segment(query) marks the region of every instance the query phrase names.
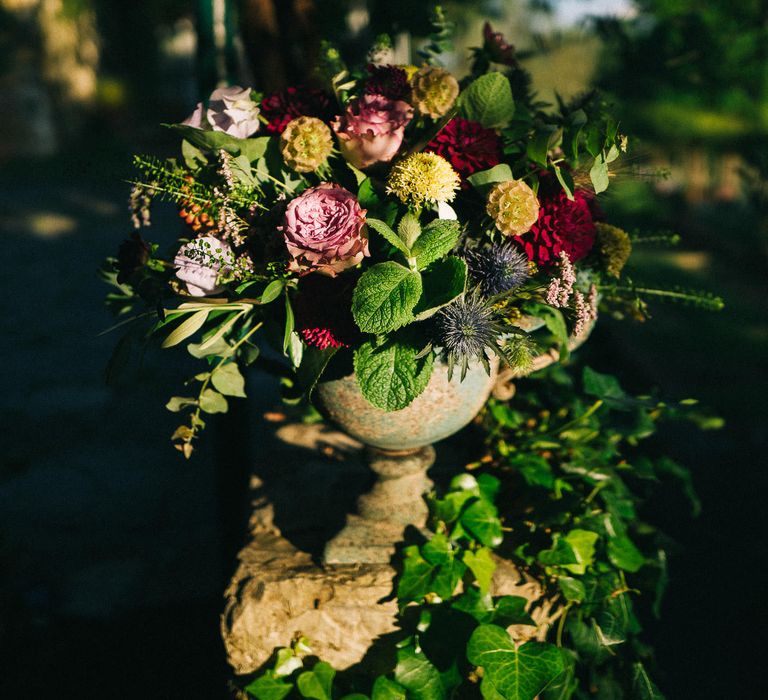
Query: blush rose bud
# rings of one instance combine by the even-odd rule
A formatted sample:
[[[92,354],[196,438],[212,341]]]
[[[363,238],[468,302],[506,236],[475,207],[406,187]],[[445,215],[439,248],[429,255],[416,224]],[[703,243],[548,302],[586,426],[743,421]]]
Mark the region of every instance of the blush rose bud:
[[[341,152],[345,159],[355,167],[363,169],[380,162],[389,162],[395,156],[403,141],[405,127],[413,117],[414,111],[409,104],[401,100],[392,100],[378,94],[366,94],[358,99],[350,102],[344,116],[336,117],[332,124],[333,129],[337,136]]]
[[[369,252],[365,213],[354,194],[338,185],[327,182],[306,190],[288,203],[283,224],[279,229],[283,234],[290,257],[288,269],[301,275],[316,271],[333,277],[339,272],[358,264]]]

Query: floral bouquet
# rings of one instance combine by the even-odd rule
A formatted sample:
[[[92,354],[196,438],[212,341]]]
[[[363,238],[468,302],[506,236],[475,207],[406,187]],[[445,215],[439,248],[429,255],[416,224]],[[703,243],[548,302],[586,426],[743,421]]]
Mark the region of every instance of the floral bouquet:
[[[190,419],[172,434],[176,445],[188,458],[206,415],[227,411],[227,397],[244,395],[243,367],[255,362],[270,342],[288,359],[295,395],[308,395],[331,362],[346,358],[367,401],[385,411],[403,410],[424,390],[433,371],[463,377],[471,364],[505,363],[516,373],[526,373],[535,357],[555,345],[562,358],[572,340],[586,337],[602,305],[640,317],[646,313],[641,289],[620,277],[632,248],[631,236],[605,221],[598,201],[628,143],[596,93],[552,106],[538,102],[511,46],[486,24],[483,47],[475,50],[470,75],[460,81],[439,65],[441,26],[418,66],[381,63],[383,38],[371,52],[366,66],[348,69],[335,49],[326,47],[317,87],[297,86],[265,97],[250,88],[220,87],[184,123],[169,125],[181,139],[181,159],[135,158],[138,175],[130,197],[134,232],[105,267],[104,276],[115,288],[108,300],[123,315],[140,304],[145,310],[129,318],[129,336],[158,337],[165,349],[185,342],[188,353],[204,362],[194,395],[173,397],[166,406],[172,411],[190,410]],[[139,231],[150,225],[150,204],[159,198],[174,202],[182,223],[180,237],[167,248],[146,242]]]

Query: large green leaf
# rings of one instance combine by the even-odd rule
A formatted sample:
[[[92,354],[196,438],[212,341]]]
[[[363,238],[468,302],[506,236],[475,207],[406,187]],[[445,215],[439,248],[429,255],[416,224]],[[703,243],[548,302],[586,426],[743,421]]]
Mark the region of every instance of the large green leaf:
[[[300,391],[310,397],[318,381],[338,349],[331,347],[324,349],[311,346],[307,346],[304,350],[301,362],[299,366],[296,370],[296,381]]]
[[[563,672],[565,667],[563,656],[558,648],[550,644],[535,642],[528,642],[517,648],[508,633],[501,627],[486,624],[480,626],[474,631],[467,647],[467,657],[471,663],[484,669],[484,686],[486,680],[495,694],[505,700],[532,700]]]
[[[460,95],[460,108],[462,115],[467,119],[481,123],[485,128],[504,128],[514,116],[515,107],[509,80],[502,74],[498,72],[491,72],[477,78]]]
[[[310,698],[314,700],[332,700],[332,683],[336,672],[327,662],[318,662],[311,671],[307,671],[300,674],[297,680],[297,687],[304,698]]]
[[[490,550],[484,547],[475,551],[469,550],[464,550],[462,558],[463,562],[470,570],[474,576],[481,593],[486,593],[489,591],[491,582],[496,565],[492,558]]]
[[[488,189],[493,185],[500,182],[505,182],[513,179],[513,174],[509,165],[505,163],[501,163],[487,170],[479,171],[468,176],[467,181],[474,187],[482,192]]]
[[[416,652],[412,647],[406,647],[398,650],[397,655],[397,663],[394,674],[396,682],[406,689],[408,700],[445,700],[445,694],[443,684],[438,670],[426,657],[423,653]]]
[[[576,558],[576,562],[565,566],[566,569],[575,574],[580,575],[584,574],[587,567],[591,565],[594,559],[595,549],[595,545],[598,539],[598,534],[592,531],[577,528],[568,532],[564,539],[570,546]]]
[[[180,324],[166,337],[161,346],[163,348],[168,348],[176,345],[197,332],[205,323],[211,310],[203,309],[194,312]]]
[[[352,301],[352,311],[354,319],[362,331],[377,334],[388,333],[408,323],[413,320],[412,312],[422,292],[422,282],[419,274],[397,263],[390,261],[375,265],[363,274],[355,288]]]
[[[409,405],[426,387],[432,372],[433,364],[433,354],[429,353],[423,358],[417,359],[417,349],[412,345],[392,338],[379,347],[370,342],[365,342],[354,352],[354,364],[356,379],[364,397],[375,406],[387,411],[399,410]]]
[[[628,536],[624,535],[618,535],[609,539],[607,547],[608,556],[611,562],[616,566],[630,572],[636,572],[644,565],[646,560],[644,556]]]
[[[406,690],[399,684],[394,682],[383,676],[379,676],[373,684],[371,700],[406,700]]]
[[[387,240],[388,243],[396,248],[406,256],[410,256],[410,251],[408,247],[394,230],[383,221],[369,217],[366,222],[369,228],[374,230]]]
[[[508,595],[499,598],[496,602],[496,608],[494,616],[494,622],[501,626],[506,627],[513,624],[534,625],[536,624],[526,609],[529,602],[525,597]]]
[[[241,397],[245,397],[245,381],[236,362],[230,362],[216,368],[211,375],[211,381],[214,387],[222,394],[228,396]]]
[[[274,672],[268,670],[265,674],[259,677],[245,687],[245,692],[259,700],[283,700],[292,690],[293,684],[275,676]]]
[[[418,269],[422,270],[435,261],[447,255],[458,243],[461,232],[460,222],[454,220],[436,219],[424,227],[420,235],[412,247],[411,254],[415,259]]]
[[[447,305],[465,291],[468,273],[466,261],[454,256],[450,256],[434,262],[422,273],[422,294],[413,311],[415,320],[423,320],[432,316],[441,308]]]
[[[397,596],[401,605],[413,601],[418,601],[431,591],[431,582],[436,565],[426,560],[422,555],[417,545],[410,545],[403,550],[403,571],[398,581]]]
[[[483,500],[476,500],[467,507],[462,513],[460,520],[461,526],[485,546],[496,547],[501,544],[503,538],[501,526],[495,506]]]

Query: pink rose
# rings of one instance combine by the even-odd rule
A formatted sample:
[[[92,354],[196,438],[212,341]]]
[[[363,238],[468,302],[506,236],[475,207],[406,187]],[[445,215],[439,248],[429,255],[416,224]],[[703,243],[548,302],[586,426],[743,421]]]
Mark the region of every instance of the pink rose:
[[[229,245],[211,236],[205,236],[200,238],[193,240],[181,247],[174,260],[174,265],[177,269],[176,276],[185,283],[189,294],[198,297],[219,293],[223,288],[219,283],[219,277],[230,271],[235,262],[234,254]]]
[[[355,196],[343,187],[327,182],[306,190],[287,205],[283,226],[278,228],[283,232],[286,245],[291,258],[288,269],[303,275],[315,270],[334,277],[338,272],[358,264],[369,253],[365,213]]]
[[[402,143],[405,127],[412,118],[415,111],[409,104],[401,100],[392,100],[378,94],[365,94],[360,98],[349,103],[345,115],[336,117],[332,125],[337,136],[342,154],[354,167],[365,168],[379,162],[388,162],[394,157]]]
[[[210,96],[207,111],[200,102],[191,115],[182,123],[199,129],[209,129],[226,133],[231,136],[239,138],[246,138],[258,131],[260,124],[259,117],[260,109],[259,104],[251,99],[251,88],[242,88],[237,86],[214,89]]]

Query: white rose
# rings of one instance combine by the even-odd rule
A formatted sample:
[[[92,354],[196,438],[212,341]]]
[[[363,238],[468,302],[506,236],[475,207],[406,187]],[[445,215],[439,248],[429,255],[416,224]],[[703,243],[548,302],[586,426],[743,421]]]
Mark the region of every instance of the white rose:
[[[202,103],[198,103],[192,114],[181,123],[197,128],[204,129],[210,128],[215,131],[220,131],[237,138],[247,138],[257,132],[260,126],[260,106],[251,99],[251,88],[242,88],[237,86],[214,89],[210,96],[207,111]]]

